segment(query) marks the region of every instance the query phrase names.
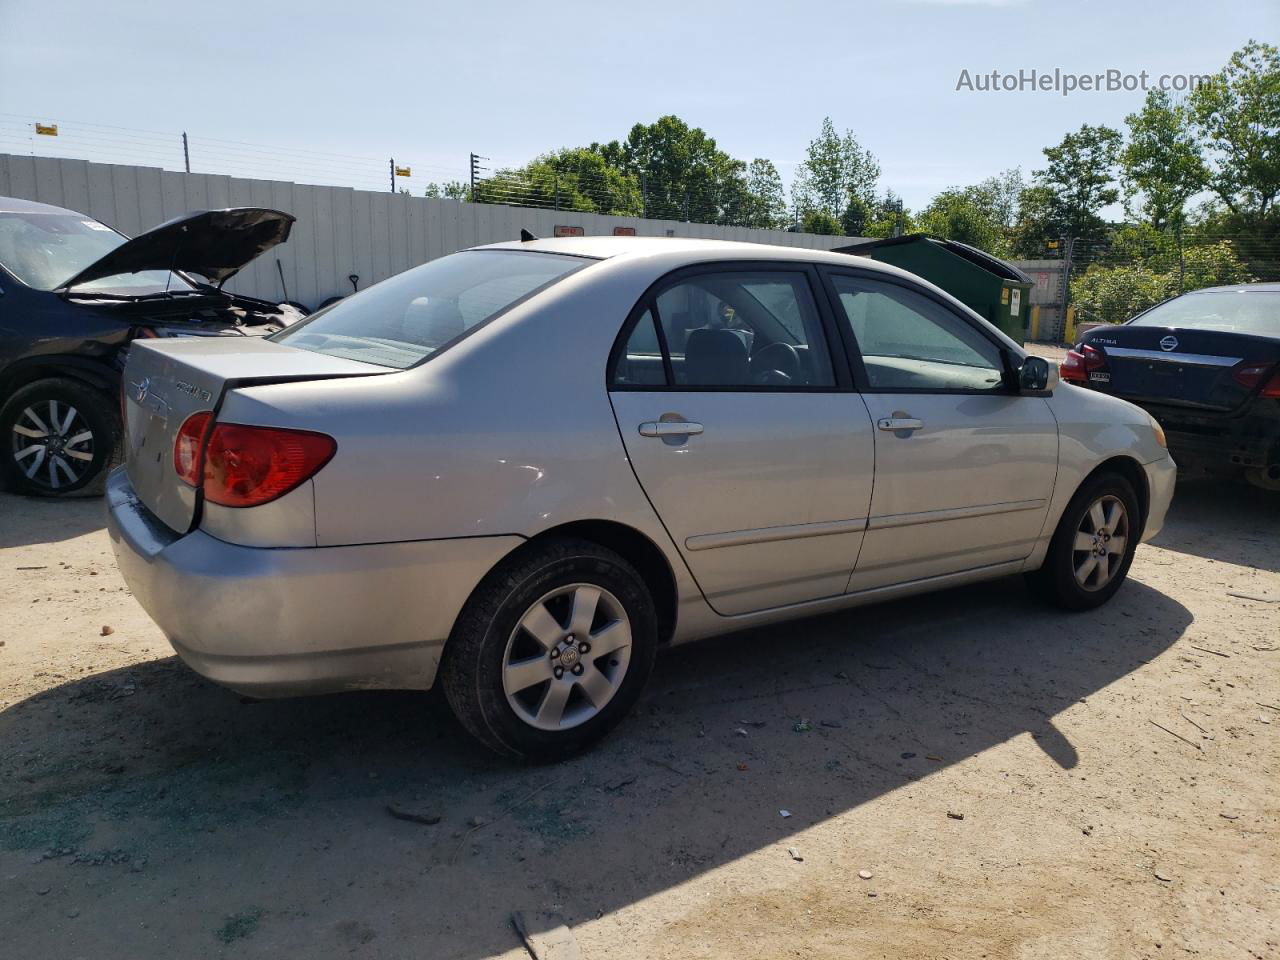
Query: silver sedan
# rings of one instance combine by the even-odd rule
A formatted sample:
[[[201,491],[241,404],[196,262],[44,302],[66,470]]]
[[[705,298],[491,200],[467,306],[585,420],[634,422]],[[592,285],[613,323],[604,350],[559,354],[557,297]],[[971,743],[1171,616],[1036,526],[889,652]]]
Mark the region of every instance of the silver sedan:
[[[726,242],[606,237],[518,241],[460,252],[390,278],[266,339],[137,341],[124,374],[127,462],[108,482],[109,529],[127,583],[185,661],[202,675],[255,697],[372,688],[426,689],[439,682],[463,726],[492,749],[520,757],[562,756],[601,736],[634,705],[662,645],[1018,573],[1038,596],[1074,611],[1099,606],[1121,588],[1138,543],[1160,531],[1176,474],[1158,424],[1134,405],[1056,381],[1056,372],[943,291],[905,272],[849,255]]]

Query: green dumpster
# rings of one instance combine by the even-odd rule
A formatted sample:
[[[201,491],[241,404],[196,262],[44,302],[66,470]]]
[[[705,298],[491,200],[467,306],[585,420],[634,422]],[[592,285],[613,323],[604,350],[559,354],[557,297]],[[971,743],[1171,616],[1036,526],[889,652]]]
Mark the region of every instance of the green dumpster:
[[[894,238],[868,241],[835,248],[835,252],[864,256],[908,270],[942,288],[995,325],[1018,343],[1025,342],[1029,322],[1032,279],[1016,267],[967,244],[917,233]]]

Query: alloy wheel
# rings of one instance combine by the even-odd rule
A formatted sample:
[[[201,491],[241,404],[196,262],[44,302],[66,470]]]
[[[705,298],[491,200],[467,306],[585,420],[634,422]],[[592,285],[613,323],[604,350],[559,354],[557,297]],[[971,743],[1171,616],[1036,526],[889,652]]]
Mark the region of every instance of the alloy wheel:
[[[631,624],[623,605],[611,592],[595,584],[577,583],[556,588],[528,608],[509,637],[504,654],[502,680],[508,703],[522,721],[539,730],[558,731],[578,726],[596,716],[614,697],[625,678],[630,661],[632,639]]]
[[[94,457],[94,434],[77,408],[63,401],[52,399],[25,407],[13,425],[11,433],[11,453],[18,467],[29,481],[51,490],[58,490],[77,485],[91,467]]]
[[[1090,592],[1100,590],[1112,581],[1122,566],[1129,536],[1129,522],[1127,510],[1120,498],[1107,494],[1094,501],[1085,512],[1074,536],[1072,565],[1076,581],[1081,588]]]

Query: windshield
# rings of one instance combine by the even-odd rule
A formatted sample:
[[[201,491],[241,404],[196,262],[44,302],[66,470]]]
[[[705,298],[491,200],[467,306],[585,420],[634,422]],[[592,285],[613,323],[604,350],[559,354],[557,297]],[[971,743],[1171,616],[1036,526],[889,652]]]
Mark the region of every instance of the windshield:
[[[127,238],[101,223],[78,214],[60,214],[0,212],[0,264],[27,286],[44,291],[52,291],[125,242]],[[164,270],[151,270],[100,279],[77,285],[76,291],[112,292],[133,295],[170,289],[191,290],[192,286],[181,277]]]
[[[1280,335],[1280,292],[1262,291],[1215,291],[1181,296],[1159,305],[1131,321],[1131,325],[1144,326],[1189,328],[1276,337]]]
[[[322,353],[397,368],[409,368],[521,300],[592,261],[563,255],[518,251],[467,251],[444,257],[392,277],[313,315],[309,319],[274,336],[273,340]]]

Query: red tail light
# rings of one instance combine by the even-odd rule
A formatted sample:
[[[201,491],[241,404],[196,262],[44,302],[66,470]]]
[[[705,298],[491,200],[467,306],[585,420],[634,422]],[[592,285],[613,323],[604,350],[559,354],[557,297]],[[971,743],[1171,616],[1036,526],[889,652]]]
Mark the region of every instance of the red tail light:
[[[203,478],[205,499],[210,502],[233,507],[247,507],[265,503],[284,495],[310,478],[329,461],[336,451],[336,443],[332,437],[315,432],[220,423],[215,426],[205,449]]]
[[[202,486],[206,500],[225,506],[244,507],[259,505],[281,497],[311,477],[328,462],[336,451],[336,443],[332,437],[315,432],[222,423],[212,424],[211,412],[201,412],[191,416],[182,424],[175,439],[174,464],[178,477],[192,487]]]
[[[209,424],[212,418],[211,412],[203,411],[194,414],[187,418],[180,427],[175,439],[173,455],[175,471],[182,481],[192,487],[199,487],[202,464],[202,453]]]
[[[1259,396],[1271,398],[1280,398],[1280,366],[1270,362],[1257,363],[1248,361],[1243,361],[1232,369],[1232,379],[1247,390],[1253,391],[1260,383],[1264,384]]]
[[[1100,350],[1087,344],[1069,350],[1060,366],[1060,378],[1065,381],[1083,383],[1088,381],[1088,374],[1093,371],[1101,369],[1106,366],[1107,359],[1105,354]]]

